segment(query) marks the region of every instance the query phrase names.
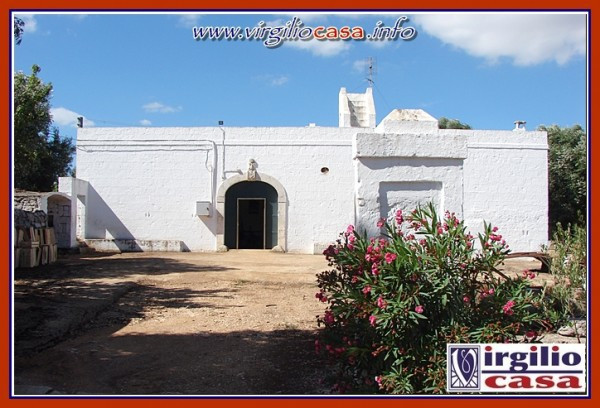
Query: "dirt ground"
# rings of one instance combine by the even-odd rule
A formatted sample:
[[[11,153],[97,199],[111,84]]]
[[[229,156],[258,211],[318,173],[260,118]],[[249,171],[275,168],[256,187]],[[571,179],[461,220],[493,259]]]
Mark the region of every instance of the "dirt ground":
[[[62,258],[56,265],[15,271],[14,300],[14,336],[15,394],[42,394],[49,393],[99,395],[166,395],[227,395],[322,394],[329,392],[323,381],[328,369],[314,353],[317,314],[323,313],[324,305],[314,298],[317,291],[315,274],[328,268],[324,256],[284,254],[246,250],[223,253],[156,253],[73,255]],[[533,260],[510,260],[508,269],[516,273],[526,268],[537,269],[540,263]]]
[[[323,256],[278,254],[262,251],[231,251],[223,254],[185,253],[121,254],[89,258],[73,256],[50,267],[16,271],[15,280],[15,392],[26,385],[42,385],[67,394],[319,394],[328,391],[320,382],[322,378],[321,362],[314,353],[316,317],[324,308],[315,298],[316,288],[315,274],[328,267]],[[57,333],[56,327],[47,327],[43,322],[57,320],[57,314],[78,313],[66,303],[67,298],[86,309],[94,309],[94,301],[109,306],[82,328],[69,328],[67,335],[48,343],[46,339]],[[66,307],[45,308],[47,316],[39,316],[41,297],[48,297],[48,292],[54,292],[56,305],[64,302]],[[67,323],[56,323],[63,332]]]

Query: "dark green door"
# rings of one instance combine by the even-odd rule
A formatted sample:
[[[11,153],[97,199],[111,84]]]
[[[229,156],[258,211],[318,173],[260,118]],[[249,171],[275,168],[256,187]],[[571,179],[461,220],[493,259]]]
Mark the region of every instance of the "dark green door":
[[[231,249],[272,249],[278,242],[277,232],[278,224],[278,195],[276,190],[269,184],[259,181],[244,181],[231,186],[227,191],[225,197],[225,245]]]

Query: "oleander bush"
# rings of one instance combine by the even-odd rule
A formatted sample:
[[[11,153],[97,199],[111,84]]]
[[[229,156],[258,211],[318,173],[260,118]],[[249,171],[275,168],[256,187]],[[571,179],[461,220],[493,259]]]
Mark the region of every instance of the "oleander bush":
[[[466,231],[464,224],[452,213],[447,212],[440,220],[433,205],[429,204],[406,214],[398,209],[393,220],[379,220],[381,236],[369,238],[350,225],[334,245],[329,246],[324,252],[332,268],[317,275],[319,290],[315,297],[327,304],[324,314],[318,317],[318,324],[323,327],[315,344],[317,352],[323,354],[335,365],[336,381],[333,387],[336,392],[405,394],[444,393],[446,385],[446,343],[531,341],[537,338],[545,324],[543,294],[529,289],[528,281],[533,275],[509,279],[496,269],[510,249],[497,228],[485,223],[484,232],[475,237]]]

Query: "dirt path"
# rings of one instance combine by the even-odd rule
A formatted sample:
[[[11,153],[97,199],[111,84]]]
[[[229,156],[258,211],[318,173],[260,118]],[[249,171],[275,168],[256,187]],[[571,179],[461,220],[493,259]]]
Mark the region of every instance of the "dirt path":
[[[17,339],[15,365],[17,392],[24,385],[43,385],[68,394],[317,394],[328,392],[322,384],[322,363],[314,353],[315,316],[324,308],[315,298],[315,274],[327,267],[322,256],[277,254],[266,252],[232,252],[224,254],[125,254],[94,258],[73,257],[51,268],[17,271],[15,285],[15,335]],[[40,330],[42,318],[58,321],[61,313],[71,317],[73,311],[102,301],[107,302],[113,294],[119,294],[119,299],[85,326],[69,333],[65,340],[53,346],[36,340],[55,330],[52,326]],[[59,306],[43,308],[41,302],[53,302]],[[39,317],[40,309],[50,310],[45,317]],[[56,293],[48,299],[48,291]]]

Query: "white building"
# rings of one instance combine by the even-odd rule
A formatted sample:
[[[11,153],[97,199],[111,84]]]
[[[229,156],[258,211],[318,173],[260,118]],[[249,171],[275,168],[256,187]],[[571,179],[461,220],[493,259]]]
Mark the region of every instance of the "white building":
[[[71,245],[76,246],[78,238],[99,249],[216,251],[231,248],[260,248],[319,254],[349,223],[377,235],[376,221],[398,208],[409,209],[431,200],[442,210],[451,210],[465,220],[471,232],[481,231],[484,220],[499,226],[501,232],[514,251],[534,251],[547,241],[547,136],[545,132],[529,132],[521,128],[505,131],[447,130],[438,128],[437,120],[422,110],[394,110],[377,125],[371,88],[363,94],[350,94],[342,87],[339,96],[339,127],[292,127],[110,128],[79,128],[77,139],[77,179],[61,177],[59,191],[71,196]]]

